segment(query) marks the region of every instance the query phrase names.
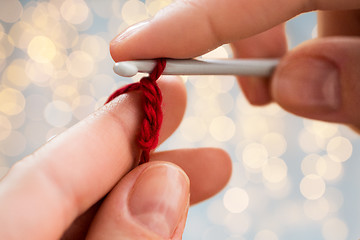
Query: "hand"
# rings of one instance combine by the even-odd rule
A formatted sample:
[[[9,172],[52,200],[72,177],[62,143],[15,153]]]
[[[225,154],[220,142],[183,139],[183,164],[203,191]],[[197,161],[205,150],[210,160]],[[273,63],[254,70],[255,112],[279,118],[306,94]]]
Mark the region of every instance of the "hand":
[[[155,153],[151,157],[151,162],[137,167],[130,172],[140,152],[136,142],[137,131],[142,119],[141,96],[137,92],[123,95],[116,99],[64,133],[56,137],[33,154],[15,164],[6,176],[0,181],[0,239],[85,239],[164,239],[180,239],[184,228],[189,205],[204,200],[219,191],[227,183],[231,170],[230,158],[223,151],[214,149],[186,149]],[[163,93],[164,109],[164,120],[160,135],[160,143],[170,136],[179,124],[184,112],[186,101],[185,87],[179,78],[159,79],[159,85]],[[192,185],[189,190],[189,178]],[[186,173],[177,166],[184,168]]]
[[[360,101],[360,69],[358,65],[360,61],[360,38],[355,36],[360,36],[360,2],[356,0],[298,0],[292,1],[280,0],[256,0],[252,1],[226,0],[222,1],[212,0],[189,0],[178,1],[161,11],[150,21],[131,27],[112,41],[110,50],[115,61],[145,58],[167,57],[174,58],[186,58],[198,56],[225,43],[231,43],[235,57],[249,58],[270,57],[279,57],[285,55],[282,59],[272,78],[268,80],[248,77],[237,77],[247,98],[252,104],[261,105],[274,101],[290,112],[306,117],[320,120],[345,123],[360,130],[360,115],[358,109]],[[314,10],[331,10],[319,12],[319,18],[318,29],[320,38],[305,43],[291,51],[287,52],[286,40],[284,30],[284,22],[298,14]]]

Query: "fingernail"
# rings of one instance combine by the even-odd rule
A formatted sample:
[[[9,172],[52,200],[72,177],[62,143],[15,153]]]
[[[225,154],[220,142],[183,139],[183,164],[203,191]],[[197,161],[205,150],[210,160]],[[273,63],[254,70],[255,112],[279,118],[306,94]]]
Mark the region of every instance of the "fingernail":
[[[144,27],[150,22],[147,21],[143,21],[145,22],[141,22],[129,27],[122,33],[116,36],[111,42],[111,44],[115,44],[122,41],[132,35],[137,32]]]
[[[189,199],[189,182],[188,178],[183,171],[172,165],[168,164],[156,164],[148,167],[139,177],[134,185],[133,190],[129,198],[129,210],[134,218],[149,229],[157,234],[166,238],[170,238],[173,234],[180,220],[187,208]]]
[[[294,107],[303,108],[304,112],[308,109],[312,111],[333,111],[339,108],[341,100],[339,73],[337,66],[334,64],[324,59],[308,58],[298,58],[300,59],[293,60],[282,67],[274,77],[274,81],[273,88],[274,98],[278,100],[282,103]]]

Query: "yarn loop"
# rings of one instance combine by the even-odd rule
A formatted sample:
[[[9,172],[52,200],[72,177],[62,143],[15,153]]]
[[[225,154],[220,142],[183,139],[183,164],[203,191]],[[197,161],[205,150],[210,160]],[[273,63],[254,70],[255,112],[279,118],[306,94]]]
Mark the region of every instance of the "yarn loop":
[[[138,142],[139,146],[142,150],[140,158],[139,165],[145,163],[149,161],[149,157],[150,151],[154,149],[158,145],[159,133],[163,119],[163,115],[161,107],[162,100],[162,96],[160,88],[158,87],[157,80],[163,72],[166,66],[166,59],[157,59],[157,63],[155,67],[148,77],[144,77],[138,82],[127,85],[117,90],[109,96],[105,104],[111,101],[115,98],[120,95],[128,92],[140,90],[143,94],[143,104],[144,117],[138,138]]]

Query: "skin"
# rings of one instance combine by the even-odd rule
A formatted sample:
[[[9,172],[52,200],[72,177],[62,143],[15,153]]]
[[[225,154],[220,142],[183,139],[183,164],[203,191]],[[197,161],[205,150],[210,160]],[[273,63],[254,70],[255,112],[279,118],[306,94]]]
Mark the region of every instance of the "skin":
[[[134,92],[117,98],[62,134],[56,137],[34,153],[14,165],[0,183],[0,231],[3,239],[61,239],[99,239],[160,239],[165,238],[180,239],[184,226],[189,205],[202,201],[222,189],[228,180],[231,172],[231,161],[226,153],[218,149],[183,149],[151,154],[151,162],[134,168],[134,160],[139,158],[140,152],[136,140],[139,126],[143,117],[141,107],[141,94]],[[170,136],[178,126],[184,113],[186,102],[186,91],[181,79],[175,77],[157,80],[163,93],[163,105],[164,119],[160,135],[160,143]],[[156,201],[160,209],[169,209],[164,213],[172,222],[172,229],[162,232],[161,224],[149,227],[144,221],[152,219],[139,213],[138,206],[144,206],[139,210],[147,212],[156,205],[148,200]],[[139,184],[147,187],[135,187],[137,180],[144,176],[144,171],[148,177]],[[198,168],[208,163],[210,167],[201,169],[201,174],[196,174]],[[163,188],[172,188],[175,192],[164,192]],[[190,182],[196,187],[195,191],[189,186]],[[133,198],[135,190],[140,197]],[[213,169],[218,169],[218,175],[213,173]],[[188,177],[181,168],[182,166],[188,173]],[[190,200],[190,192],[195,192]],[[180,198],[173,198],[174,193]],[[172,213],[171,209],[178,209]],[[189,162],[194,163],[193,167]]]
[[[151,156],[152,162],[133,169],[133,161],[140,155],[135,140],[138,126],[141,119],[140,96],[136,92],[121,96],[86,119],[57,137],[33,154],[16,164],[0,183],[0,235],[6,239],[58,239],[70,239],[180,239],[185,223],[189,204],[204,200],[219,191],[228,181],[231,170],[230,160],[227,154],[217,149],[186,149],[155,153]],[[356,130],[360,129],[360,114],[357,110],[360,102],[360,70],[357,65],[360,60],[360,10],[360,2],[356,0],[290,0],[225,0],[220,2],[215,0],[183,0],[178,1],[161,11],[151,20],[130,28],[115,38],[109,46],[114,61],[162,57],[187,58],[198,56],[225,43],[231,43],[235,57],[282,57],[281,63],[269,79],[239,77],[238,79],[244,93],[253,105],[262,105],[274,101],[288,111],[304,117],[347,124]],[[161,143],[179,126],[185,107],[185,88],[178,78],[163,78],[159,83],[164,95],[164,122],[161,132]],[[300,13],[319,9],[319,38],[307,42],[291,51],[287,51],[284,30],[284,22]],[[148,216],[149,209],[164,209],[170,211],[160,211],[156,217],[164,217],[172,226],[162,226],[162,222],[154,225],[154,219]],[[179,189],[180,194],[176,195],[171,189]]]

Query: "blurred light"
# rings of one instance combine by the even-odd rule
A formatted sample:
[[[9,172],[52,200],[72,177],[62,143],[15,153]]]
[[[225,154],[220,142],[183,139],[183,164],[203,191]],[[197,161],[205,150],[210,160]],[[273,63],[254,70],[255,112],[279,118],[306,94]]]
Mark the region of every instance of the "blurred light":
[[[48,129],[48,125],[43,123],[42,121],[28,121],[24,128],[24,134],[27,140],[28,146],[29,146],[36,149],[43,145],[46,141],[46,136]]]
[[[119,22],[119,18],[121,21],[121,22],[127,25],[129,24],[124,23],[124,22],[122,18],[123,17],[122,14],[123,5],[126,3],[126,0],[122,1],[114,0],[112,0],[112,3],[108,5],[110,5],[113,18],[110,18],[110,22],[111,20],[115,20]],[[106,17],[109,17],[109,12],[105,13],[107,14]]]
[[[172,3],[172,0],[146,0],[145,2],[148,13],[152,16],[153,16],[161,9],[165,7],[171,3]]]
[[[246,167],[251,169],[252,170],[260,170],[266,162],[268,158],[268,152],[266,148],[261,144],[255,143],[249,143],[244,149],[242,155],[242,160],[244,164]]]
[[[64,127],[56,127],[51,129],[47,132],[46,137],[47,141],[50,141],[51,140],[58,135],[62,133],[66,130],[68,129]]]
[[[232,165],[232,172],[230,180],[228,184],[229,187],[245,187],[248,182],[245,171],[246,171],[243,165],[239,162],[233,162]]]
[[[249,215],[244,213],[228,213],[225,219],[225,220],[224,224],[231,233],[233,235],[241,236],[242,235],[246,233],[249,229],[251,225],[251,220]]]
[[[5,35],[5,31],[3,26],[0,21],[0,39],[2,39]]]
[[[63,71],[63,68],[65,64],[67,57],[63,51],[59,50],[58,50],[55,55],[51,62],[54,69],[57,70],[61,70],[59,71],[54,72],[53,77],[55,78],[59,78],[60,72]],[[67,72],[66,73],[67,75]]]
[[[306,153],[313,153],[321,151],[325,146],[326,142],[323,138],[321,138],[314,134],[310,132],[305,129],[302,129],[299,136],[299,145],[302,150]]]
[[[287,166],[283,160],[282,159],[273,157],[274,158],[270,158],[264,165],[263,164],[262,171],[264,179],[272,183],[275,183],[283,181],[286,178],[287,174]]]
[[[338,136],[339,137],[335,137],[330,140],[327,146],[327,152],[330,158],[334,161],[339,162],[343,162],[347,160],[351,157],[353,148],[351,143],[348,139],[344,137]]]
[[[209,79],[209,86],[215,91],[219,93],[225,93],[231,90],[235,84],[235,80],[233,76],[210,76]]]
[[[108,95],[113,91],[115,90],[116,86],[114,79],[108,75],[103,74],[99,74],[92,77],[91,82],[91,86],[90,84],[92,94],[95,98],[99,98],[98,99]]]
[[[263,106],[260,110],[268,115],[272,116],[281,117],[285,115],[286,114],[285,112],[278,104],[274,103],[270,103],[265,106]]]
[[[314,174],[309,174],[311,175],[307,175],[301,180],[300,185],[300,191],[303,196],[308,199],[311,200],[320,199],[318,198],[322,197],[325,191],[326,187],[324,180],[319,176]]]
[[[4,155],[12,157],[20,155],[25,149],[26,145],[26,140],[24,136],[20,132],[16,131],[12,131],[10,135],[6,138],[6,141],[1,142],[0,147],[0,153],[1,151]]]
[[[79,95],[78,92],[77,88],[75,86],[64,84],[65,85],[60,85],[56,87],[56,89],[52,92],[54,93],[53,98],[53,100],[57,100],[64,101],[71,103],[74,99],[75,98]]]
[[[278,236],[273,232],[269,230],[262,230],[260,231],[255,235],[254,240],[278,240]]]
[[[341,164],[342,163],[332,161],[332,159],[327,156],[322,156],[324,157],[319,158],[316,163],[316,168],[318,175],[319,175],[323,178],[328,181],[332,181],[336,180],[340,177],[343,172],[343,168]]]
[[[224,223],[225,217],[226,217],[228,213],[225,208],[223,202],[220,200],[213,200],[209,205],[207,209],[207,215],[208,217],[211,222],[218,225],[222,225]]]
[[[209,131],[212,137],[216,140],[222,142],[228,141],[229,140],[234,136],[235,132],[235,125],[232,119],[225,116],[221,116],[212,120],[209,127]]]
[[[265,181],[264,183],[265,187],[269,190],[268,195],[275,199],[280,199],[284,198],[288,196],[292,189],[291,183],[287,177],[284,178],[284,179],[278,182],[273,182]]]
[[[147,12],[147,10],[144,3],[138,0],[129,0],[123,5],[121,13],[123,19],[128,25],[132,25],[136,23],[140,22],[148,18],[149,16]]]
[[[57,16],[59,14],[56,8],[47,7],[50,5],[51,7],[51,4],[44,2],[38,2],[36,7],[32,13],[32,23],[33,23],[35,27],[39,28],[45,31],[49,31],[52,29],[51,28],[58,19],[54,19],[53,16]],[[51,9],[51,15],[49,11],[49,10]]]
[[[309,154],[302,160],[301,165],[301,169],[303,174],[306,175],[312,174],[316,174],[318,171],[316,166],[318,161],[321,157],[317,154]]]
[[[70,74],[75,77],[81,78],[88,77],[94,70],[94,59],[87,53],[83,51],[75,51],[70,54],[70,55],[67,61],[66,62],[67,68]]]
[[[111,16],[114,9],[112,8],[112,4],[110,4],[110,1],[106,2],[106,5],[103,1],[93,0],[91,1],[87,1],[87,3],[90,9],[96,13],[99,16],[106,19],[110,17]],[[115,2],[119,2],[120,5],[123,1],[117,1]]]
[[[305,128],[310,132],[316,135],[317,135],[317,137],[325,138],[329,138],[335,135],[338,131],[338,125],[333,123],[322,122],[322,121],[309,120],[305,119],[304,122]]]
[[[246,191],[240,188],[234,187],[226,191],[223,199],[224,205],[227,210],[232,213],[240,213],[242,212],[248,207],[249,203],[249,197]]]
[[[104,58],[108,56],[108,43],[102,38],[98,36],[94,35],[89,35],[84,38],[81,43],[81,50],[84,52],[88,53],[94,60],[99,61],[103,60]]]
[[[318,36],[318,25],[316,24],[313,28],[311,34],[312,38],[317,38]]]
[[[228,231],[223,226],[219,226],[215,225],[216,226],[212,226],[205,230],[203,234],[202,235],[201,240],[211,240],[226,239],[229,235]]]
[[[206,78],[206,79],[202,77],[198,77],[190,76],[189,75],[188,80],[195,88],[205,88],[209,86],[209,79]]]
[[[69,105],[64,102],[60,101],[52,101],[54,102],[49,103],[44,110],[44,116],[47,122],[51,125],[55,127],[62,127],[66,125],[71,121],[72,117],[71,109]]]
[[[0,111],[7,115],[16,115],[23,111],[23,110],[25,106],[25,99],[22,93],[19,91],[12,88],[5,88],[0,91]]]
[[[325,218],[328,215],[330,206],[326,198],[318,198],[320,199],[312,200],[306,200],[304,204],[304,212],[306,216],[312,220],[321,220]]]
[[[44,36],[37,36],[33,38],[29,44],[27,51],[28,53],[30,58],[31,58],[35,61],[41,63],[46,63],[51,61],[54,57],[56,53],[56,48],[52,40]]]
[[[205,136],[207,132],[207,126],[203,119],[196,117],[188,117],[183,120],[183,121],[180,127],[180,130],[182,134],[185,139],[191,142],[197,142],[203,139]]]
[[[221,46],[203,55],[202,54],[202,58],[209,59],[219,59],[223,58],[224,59],[229,58],[229,56],[224,46]]]
[[[8,172],[10,169],[9,167],[4,166],[0,166],[0,181],[1,179],[1,178],[5,176]]]
[[[336,212],[342,207],[344,200],[344,198],[342,192],[336,188],[332,187],[328,187],[325,192],[324,196],[327,200],[329,204],[329,211],[332,213]]]
[[[242,126],[242,132],[245,138],[257,140],[258,139],[269,132],[269,126],[267,121],[266,118],[258,115],[253,115],[255,116],[245,117],[247,116],[242,117],[241,121],[237,123]]]
[[[4,116],[0,115],[0,141],[4,140],[5,139],[10,135],[12,128],[11,122]]]
[[[86,3],[82,0],[65,0],[61,6],[60,11],[63,18],[67,21],[72,24],[80,24],[84,22],[85,22],[89,15],[89,9]]]
[[[234,236],[231,236],[223,240],[247,240],[242,236],[240,236],[235,234]]]
[[[325,221],[322,227],[322,234],[324,238],[324,240],[343,240],[347,239],[348,235],[348,228],[346,224],[341,220],[335,217],[334,217]]]
[[[25,60],[21,59],[15,59],[15,60],[11,62],[5,70],[4,73],[5,79],[2,79],[3,83],[6,83],[17,88],[22,90],[26,88],[30,83],[30,81],[27,75],[26,76],[25,68],[26,64]]]
[[[74,99],[72,106],[73,111],[73,115],[79,120],[81,120],[83,119],[93,112],[94,112],[95,108],[95,103],[96,103],[93,97],[86,95],[81,95]]]
[[[0,39],[0,59],[4,59],[8,57],[13,53],[14,49],[14,43],[11,37],[3,33]]]
[[[12,125],[12,129],[18,129],[22,127],[26,119],[26,115],[25,115],[24,111],[23,111],[18,114],[14,115],[9,115],[8,118]]]
[[[3,1],[1,2],[0,15],[0,20],[1,20],[8,23],[13,23],[17,21],[20,17],[23,11],[23,9],[21,3],[17,0],[6,0],[8,1]]]
[[[26,64],[25,71],[27,75],[35,85],[41,86],[44,87],[48,85],[54,71],[53,65],[50,63],[42,63],[34,61],[29,60]]]
[[[196,100],[194,104],[191,104],[191,106],[193,110],[196,115],[197,116],[207,121],[210,121],[207,119],[212,119],[217,116],[222,115],[222,112],[218,105],[217,98],[206,99],[200,98],[197,100]]]
[[[197,94],[199,98],[200,97],[206,100],[209,100],[215,98],[217,95],[217,91],[214,91],[207,83],[205,87],[196,87],[196,96]],[[200,80],[205,80],[201,78],[200,78]]]
[[[261,142],[266,148],[270,157],[279,157],[286,152],[287,144],[286,140],[283,135],[282,135],[278,133],[272,132],[267,134],[262,137]]]
[[[14,45],[18,48],[22,49],[26,49],[31,40],[36,36],[36,32],[33,27],[33,26],[28,23],[23,21],[19,21],[12,25],[9,32],[9,35],[14,42]]]
[[[26,97],[26,105],[25,109],[27,117],[32,120],[39,121],[44,119],[43,112],[43,111],[46,106],[48,101],[47,100],[43,95],[37,94],[33,94]]]
[[[232,111],[234,107],[234,100],[231,94],[227,93],[222,93],[217,96],[216,101],[219,109],[222,114],[226,114]]]
[[[60,47],[65,49],[68,48],[74,47],[78,42],[79,38],[79,34],[77,30],[73,25],[66,22],[57,22],[53,27],[52,31],[51,32],[51,40],[52,38],[55,42],[56,40],[57,47]]]

